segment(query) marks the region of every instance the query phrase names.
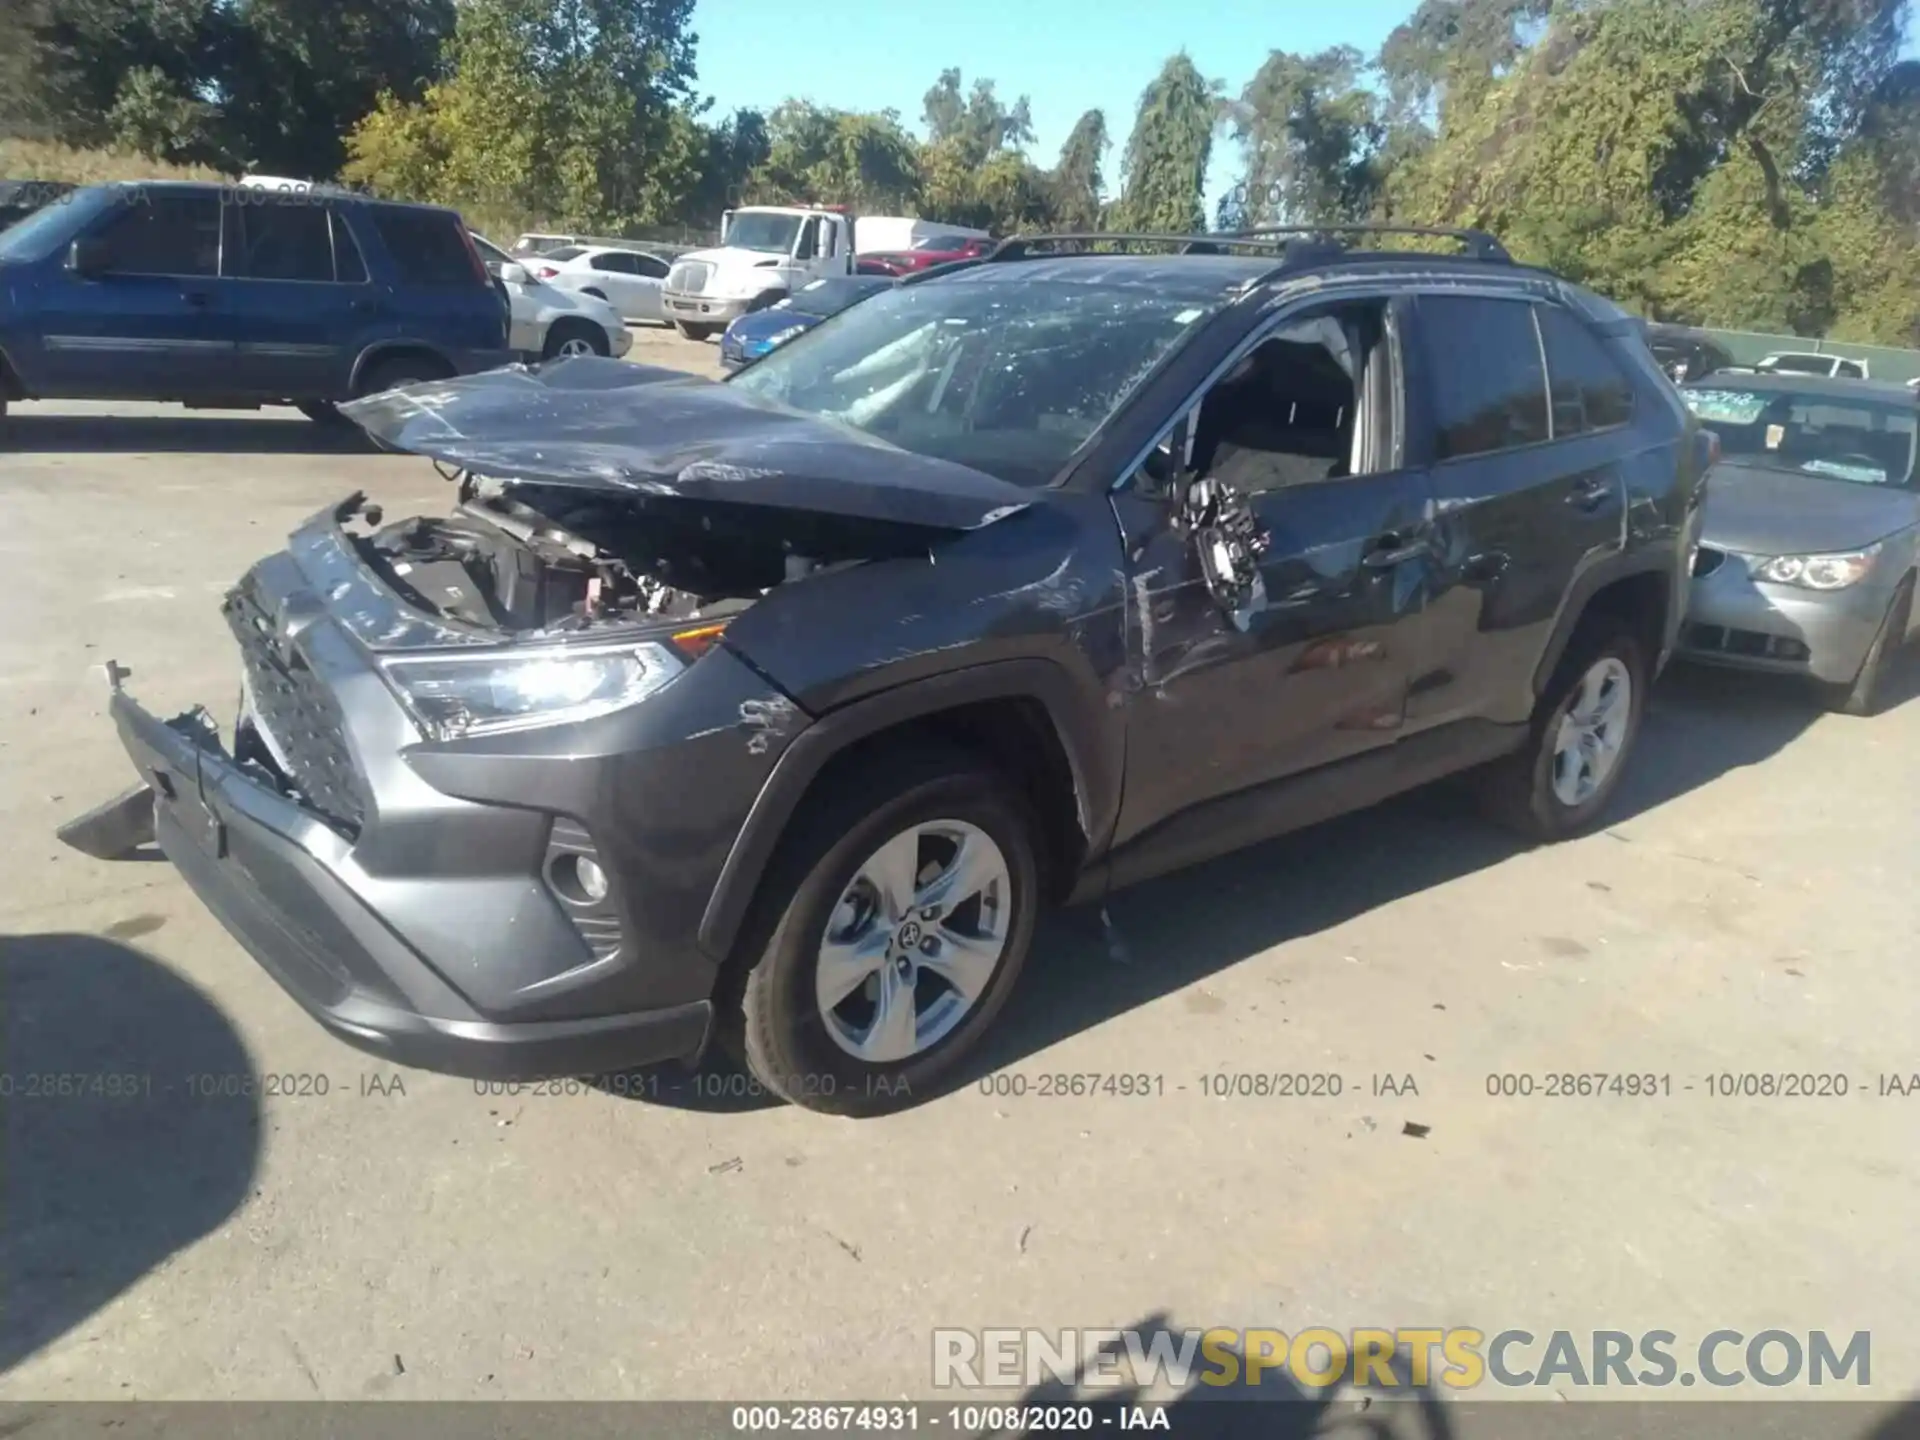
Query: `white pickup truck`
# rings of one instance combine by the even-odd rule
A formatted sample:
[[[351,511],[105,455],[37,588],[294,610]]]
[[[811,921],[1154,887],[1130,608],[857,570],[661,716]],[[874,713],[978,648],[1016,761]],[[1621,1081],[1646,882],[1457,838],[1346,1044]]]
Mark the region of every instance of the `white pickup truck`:
[[[905,217],[882,216],[855,218],[840,206],[746,206],[723,214],[720,246],[681,254],[670,268],[663,291],[664,315],[689,339],[706,339],[743,314],[769,307],[817,279],[857,274],[861,252],[908,249],[920,235],[982,235],[986,233]]]

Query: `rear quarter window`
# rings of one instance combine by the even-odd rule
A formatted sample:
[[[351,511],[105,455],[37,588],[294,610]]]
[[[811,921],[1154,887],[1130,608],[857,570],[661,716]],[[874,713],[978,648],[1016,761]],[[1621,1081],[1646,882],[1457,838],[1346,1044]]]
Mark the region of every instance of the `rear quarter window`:
[[[477,287],[482,283],[469,255],[457,216],[446,212],[378,207],[372,212],[372,224],[402,281],[416,285],[447,287]]]

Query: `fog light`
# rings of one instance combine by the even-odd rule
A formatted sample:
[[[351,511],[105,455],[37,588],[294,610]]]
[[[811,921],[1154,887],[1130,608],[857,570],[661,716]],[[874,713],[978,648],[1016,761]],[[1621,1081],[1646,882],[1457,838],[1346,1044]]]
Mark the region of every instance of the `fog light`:
[[[577,903],[592,904],[604,900],[609,892],[609,882],[604,871],[595,860],[580,854],[562,854],[554,859],[549,868],[549,875],[554,887],[566,898]]]

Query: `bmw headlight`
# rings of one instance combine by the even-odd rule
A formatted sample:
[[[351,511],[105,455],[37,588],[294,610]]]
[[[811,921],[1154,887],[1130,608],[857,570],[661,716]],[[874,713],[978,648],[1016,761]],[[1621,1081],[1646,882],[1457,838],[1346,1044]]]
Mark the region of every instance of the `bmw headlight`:
[[[1748,558],[1749,571],[1756,580],[1818,591],[1834,591],[1847,588],[1857,583],[1869,574],[1882,546],[1878,544],[1854,551],[1829,553]]]
[[[660,689],[684,669],[684,661],[663,645],[643,643],[618,646],[541,648],[517,653],[444,653],[389,659],[384,671],[425,733],[439,740],[586,720],[631,705]]]

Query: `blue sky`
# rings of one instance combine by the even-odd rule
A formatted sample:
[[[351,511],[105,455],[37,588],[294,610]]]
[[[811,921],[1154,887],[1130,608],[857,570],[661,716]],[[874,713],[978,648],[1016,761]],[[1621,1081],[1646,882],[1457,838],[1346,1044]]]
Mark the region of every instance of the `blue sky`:
[[[918,134],[922,97],[944,67],[959,66],[965,86],[978,77],[992,78],[1002,99],[1030,96],[1038,163],[1050,166],[1076,119],[1089,107],[1105,110],[1113,143],[1105,164],[1110,188],[1117,182],[1120,157],[1140,93],[1167,56],[1185,47],[1205,75],[1224,80],[1236,95],[1274,47],[1307,53],[1345,42],[1370,53],[1412,11],[1417,0],[1289,0],[1055,0],[856,4],[815,9],[769,0],[697,0],[699,86],[723,113],[739,107],[768,108],[791,96],[846,110],[895,108]],[[1217,142],[1208,186],[1209,206],[1237,177],[1240,164],[1231,144]]]

